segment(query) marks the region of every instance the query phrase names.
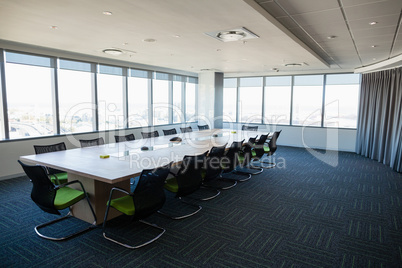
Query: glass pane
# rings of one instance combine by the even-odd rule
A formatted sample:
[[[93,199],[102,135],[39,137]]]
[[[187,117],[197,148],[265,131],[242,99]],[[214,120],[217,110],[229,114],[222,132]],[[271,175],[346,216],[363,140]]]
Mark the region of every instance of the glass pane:
[[[7,63],[6,66],[6,77],[7,99],[8,109],[9,129],[10,139],[28,137],[34,137],[54,134],[52,100],[53,68]]]
[[[324,127],[357,128],[357,119],[359,96],[359,81],[360,75],[356,74],[345,74],[341,75],[327,75],[327,80],[330,84],[327,83],[325,97],[325,110]]]
[[[261,123],[262,111],[262,87],[239,87],[239,111],[240,109],[239,120],[240,122],[249,123]]]
[[[167,80],[160,80],[154,79],[153,82],[153,123],[154,125],[158,125],[169,124],[169,81]]]
[[[192,83],[186,83],[186,95],[185,93],[186,100],[186,104],[185,102],[186,108],[186,114],[185,119],[186,117],[186,122],[194,122],[196,119],[196,84]]]
[[[45,67],[52,67],[51,60],[51,58],[47,57],[25,54],[10,52],[6,52],[6,61],[9,63],[14,63],[30,65]]]
[[[180,123],[184,121],[184,117],[181,106],[182,102],[182,87],[183,83],[182,82],[174,81],[173,84],[173,123]]]
[[[123,128],[125,127],[123,105],[123,84],[124,78],[121,76],[105,74],[98,74],[98,106],[99,126],[99,130],[106,130]]]
[[[61,69],[63,70],[59,70],[59,101],[60,123],[60,134],[71,133],[88,132],[93,131],[93,112],[95,108],[92,99],[92,73],[79,71],[67,70]]]
[[[4,119],[3,108],[2,83],[2,79],[1,75],[0,76],[0,140],[6,139],[5,138],[5,134]],[[0,64],[0,74],[1,74],[2,70],[3,64]],[[0,62],[1,60],[1,55],[0,56]],[[1,50],[0,52],[1,53]]]
[[[291,94],[291,76],[285,77],[270,77],[266,79],[266,83],[264,99],[265,110],[264,117],[265,123],[272,124],[290,124],[290,116]]]
[[[313,75],[309,76],[294,76],[293,103],[293,114],[292,123],[293,125],[314,126],[321,126],[322,107],[323,81],[323,75]]]
[[[59,61],[59,67],[60,69],[73,70],[78,71],[91,72],[91,65],[90,63],[74,61],[71,60],[61,59]]]
[[[237,96],[236,87],[228,87],[223,89],[223,117],[224,117],[223,121],[228,122],[236,122],[236,100]]]
[[[129,127],[139,127],[148,126],[148,87],[149,79],[146,78],[130,77],[128,79],[128,123]]]

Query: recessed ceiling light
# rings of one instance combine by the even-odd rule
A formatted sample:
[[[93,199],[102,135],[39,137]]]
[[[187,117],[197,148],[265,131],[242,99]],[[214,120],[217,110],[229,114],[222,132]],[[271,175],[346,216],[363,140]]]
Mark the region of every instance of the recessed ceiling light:
[[[149,43],[156,42],[156,39],[149,38],[147,39],[142,40],[145,42],[151,42]]]
[[[106,54],[113,55],[113,56],[117,56],[123,54],[123,52],[121,50],[117,49],[105,49],[102,51]]]
[[[56,26],[50,26],[50,28],[54,30],[58,29],[58,27]]]
[[[108,15],[109,16],[113,14],[112,12],[108,11],[103,11],[104,16],[105,15]]]
[[[377,45],[373,45],[370,47],[375,48],[377,47]]]
[[[182,36],[178,35],[174,35],[175,38],[180,38]]]
[[[373,21],[368,24],[372,25],[375,25],[379,22]]]
[[[246,39],[259,38],[259,36],[258,36],[249,30],[243,27],[238,27],[238,28],[227,30],[204,33],[210,36],[223,42],[236,41],[244,40]]]
[[[338,36],[327,36],[327,39],[334,39]]]

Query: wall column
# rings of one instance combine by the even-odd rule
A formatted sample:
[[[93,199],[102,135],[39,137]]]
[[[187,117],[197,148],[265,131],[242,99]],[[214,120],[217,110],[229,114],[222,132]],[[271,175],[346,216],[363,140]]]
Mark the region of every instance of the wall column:
[[[212,128],[223,128],[223,122],[222,118],[223,112],[223,80],[224,76],[223,73],[210,72],[206,72],[200,74],[198,78],[198,109],[199,125],[208,124]]]

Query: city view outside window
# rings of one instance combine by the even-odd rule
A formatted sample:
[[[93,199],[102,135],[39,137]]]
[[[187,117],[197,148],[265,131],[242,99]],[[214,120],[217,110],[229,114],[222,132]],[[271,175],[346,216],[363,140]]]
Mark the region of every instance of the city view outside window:
[[[168,74],[159,73],[155,73],[155,77],[153,80],[153,102],[152,100],[153,108],[153,125],[160,125],[169,124],[169,85]]]
[[[186,85],[185,102],[186,106],[185,113],[186,114],[185,117],[187,122],[191,122],[196,121],[196,85],[195,83],[187,82]]]
[[[93,80],[94,74],[90,72],[91,70],[91,64],[71,61],[60,60],[60,67],[66,69],[60,69],[58,75],[59,75],[58,79],[59,83],[58,87],[59,93],[59,107],[60,133],[63,134],[72,133],[89,132],[94,130],[94,120],[93,115],[96,108],[92,98]]]
[[[252,77],[250,78],[240,78],[239,97],[239,108],[240,112],[239,117],[239,121],[245,123],[261,123],[262,116],[262,87],[263,81],[262,77]]]
[[[326,79],[325,98],[325,109],[324,126],[327,127],[356,128],[357,126],[358,101],[359,97],[360,79],[360,75],[356,74],[336,74],[332,75],[327,75]]]
[[[183,82],[179,81],[173,81],[173,123],[182,123],[184,120],[184,115],[182,111],[182,94]]]
[[[105,130],[120,129],[125,127],[125,122],[123,106],[123,99],[124,81],[125,77],[122,76],[122,68],[100,65],[100,74],[98,74],[98,106],[99,130]]]
[[[141,127],[148,126],[148,112],[149,86],[150,80],[147,78],[148,72],[144,71],[143,75],[146,77],[128,77],[128,119],[129,127]]]
[[[323,84],[323,75],[305,75],[301,76],[294,76],[293,99],[293,108],[292,123],[293,125],[314,126],[321,126],[322,108]]]
[[[290,123],[291,92],[291,76],[280,76],[278,77],[266,77],[265,85],[264,102],[264,123],[273,124],[282,124],[289,125]]]
[[[7,62],[5,67],[6,69],[6,91],[8,109],[9,133],[10,139],[29,137],[35,137],[49,135],[53,135],[55,132],[52,103],[53,70],[51,66],[50,58],[41,57],[12,53],[6,53]]]
[[[237,111],[236,107],[237,99],[237,78],[226,78],[228,79],[224,79],[223,100],[223,120],[227,122],[236,122],[236,115]]]

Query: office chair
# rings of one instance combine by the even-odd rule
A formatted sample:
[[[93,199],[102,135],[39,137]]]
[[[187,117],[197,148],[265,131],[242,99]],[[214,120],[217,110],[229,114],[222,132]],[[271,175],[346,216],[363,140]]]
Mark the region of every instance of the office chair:
[[[157,130],[156,130],[152,132],[141,132],[143,138],[148,138],[159,137],[159,134]]]
[[[243,131],[258,131],[258,126],[251,126],[243,125],[242,128]]]
[[[183,200],[182,197],[188,196],[196,191],[201,188],[202,182],[202,167],[204,163],[208,151],[202,154],[194,156],[186,156],[184,157],[177,173],[178,174],[174,174],[173,173],[174,177],[167,178],[164,188],[169,191],[176,194],[175,197],[179,199],[182,202],[197,209],[193,212],[185,215],[179,216],[173,216],[166,213],[160,210],[159,213],[170,218],[175,220],[182,219],[192,216],[199,212],[202,208],[201,206],[190,203]]]
[[[38,231],[40,229],[66,219],[72,216],[71,211],[69,211],[67,215],[61,217],[55,220],[39,225],[34,228],[37,235],[45,239],[57,241],[68,239],[96,227],[96,216],[93,209],[86,192],[81,182],[77,180],[60,185],[54,185],[47,176],[46,168],[39,165],[30,166],[32,165],[27,165],[18,160],[18,162],[22,167],[24,171],[33,184],[31,194],[31,198],[39,208],[48,213],[59,215],[62,214],[58,211],[68,208],[83,199],[86,199],[94,219],[93,224],[89,227],[63,237],[52,237],[44,235]],[[79,184],[81,191],[66,186],[74,184]]]
[[[209,126],[210,125],[198,125],[198,129],[201,130],[206,130],[210,129]]]
[[[103,137],[101,137],[99,138],[87,140],[79,140],[81,147],[82,148],[94,146],[102,145],[104,144],[104,140]]]
[[[251,165],[251,163],[253,155],[252,151],[253,147],[253,145],[249,140],[248,142],[243,144],[240,152],[238,157],[239,159],[239,166],[235,168],[237,172],[248,173],[252,175],[256,175],[261,173],[263,172],[263,168],[254,166]],[[255,140],[252,137],[251,140]],[[257,170],[258,171],[253,171],[253,170]]]
[[[168,135],[172,135],[177,134],[177,132],[175,128],[172,129],[164,130],[163,131],[163,132],[165,136]]]
[[[180,127],[181,132],[183,133],[192,132],[192,127],[190,126],[188,127],[182,128]]]
[[[170,171],[171,163],[170,164],[154,169],[148,169],[142,171],[137,185],[133,192],[129,193],[128,191],[115,187],[110,192],[102,228],[103,230],[103,236],[108,240],[130,249],[136,249],[152,243],[161,237],[165,231],[165,229],[145,221],[143,219],[153,214],[163,207],[166,198],[163,186]],[[161,231],[157,236],[146,242],[138,245],[133,246],[119,241],[106,235],[106,228],[107,218],[110,208],[110,206],[126,215],[131,216],[131,220],[137,220],[141,223],[145,224]],[[121,192],[125,194],[123,197],[112,199],[115,191]]]
[[[52,182],[53,183],[57,185],[67,183],[68,179],[68,177],[67,172],[56,169],[50,167],[46,167],[47,173]],[[40,154],[44,153],[60,151],[64,151],[66,150],[66,146],[64,142],[59,143],[50,145],[34,145],[35,154]]]
[[[282,130],[278,131],[275,131],[272,137],[268,142],[268,146],[264,146],[263,149],[264,147],[265,156],[271,156],[276,152],[277,148],[277,140]],[[264,166],[264,168],[272,168],[276,166],[276,163],[272,162],[268,162],[260,160],[260,161],[262,164],[266,164],[270,165],[268,167]]]
[[[242,170],[238,171],[237,168],[239,165],[239,156],[244,140],[236,142],[233,142],[228,150],[222,159],[222,166],[223,172],[220,178],[235,180],[239,182],[243,182],[248,180],[250,179],[252,175],[250,173],[246,173],[241,171]],[[246,178],[240,179],[233,178],[232,174],[243,176]]]
[[[127,134],[129,135],[121,136],[116,135],[114,136],[115,138],[115,142],[117,143],[122,142],[135,140],[135,138],[134,134]]]

